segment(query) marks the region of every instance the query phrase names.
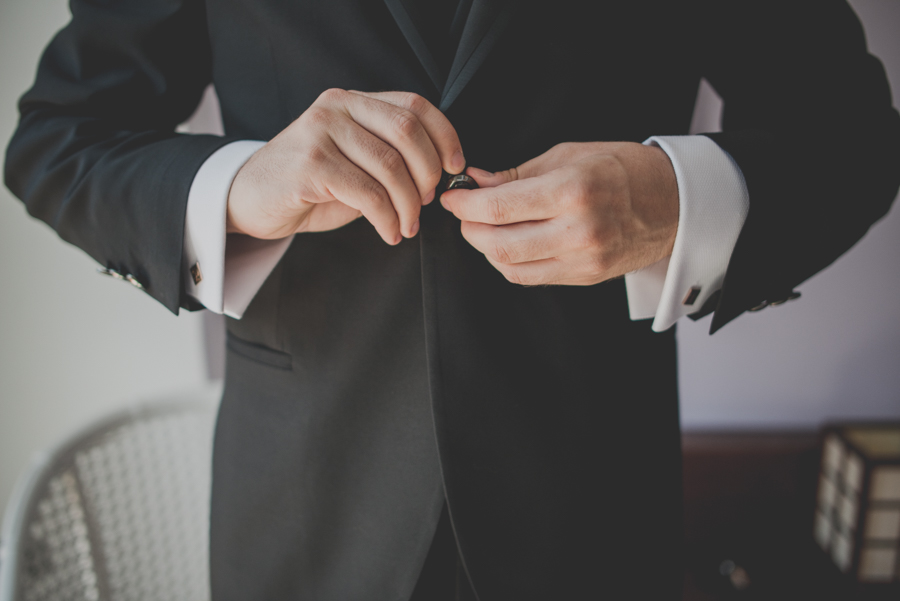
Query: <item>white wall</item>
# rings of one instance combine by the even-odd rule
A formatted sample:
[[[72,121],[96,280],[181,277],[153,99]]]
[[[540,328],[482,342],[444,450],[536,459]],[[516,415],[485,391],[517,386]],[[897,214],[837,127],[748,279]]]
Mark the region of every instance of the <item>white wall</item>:
[[[0,185],[0,512],[4,506],[14,481],[34,453],[92,417],[136,400],[199,387],[206,383],[206,369],[202,349],[202,317],[198,314],[183,314],[177,319],[152,299],[127,284],[95,273],[96,264],[80,251],[61,242],[49,227],[27,216],[21,203]],[[5,148],[16,122],[15,100],[31,85],[40,52],[53,33],[69,19],[65,0],[0,0],[0,147]]]
[[[828,268],[799,287],[802,299],[741,317],[711,337],[708,333],[710,317],[695,323],[686,320],[678,325],[682,422],[686,429],[768,427],[791,428],[817,427],[822,421],[837,418],[900,418],[900,200],[885,219],[878,223],[859,244]],[[892,86],[895,107],[900,106],[900,2],[885,0],[850,0],[866,29],[870,51],[882,59]],[[706,92],[702,114],[695,115],[704,125],[695,124],[698,131],[711,131],[709,124],[716,123],[717,101]]]
[[[139,398],[149,398],[204,385],[206,369],[203,359],[202,316],[184,313],[177,319],[148,297],[121,282],[93,274],[96,265],[81,252],[60,242],[49,228],[27,217],[21,204],[0,187],[0,511],[14,481],[33,453],[92,417]],[[832,417],[900,416],[900,267],[900,209],[896,208],[856,247],[833,266],[801,287],[802,300],[742,317],[712,337],[707,337],[708,321],[681,323],[679,333],[683,423],[688,427],[812,427]],[[54,31],[68,20],[65,0],[0,0],[0,141],[4,147],[15,125],[15,99],[30,85],[40,52]],[[867,26],[871,48],[886,63],[896,100],[900,94],[900,3],[883,0],[852,0]],[[715,106],[708,107],[700,120],[715,121]]]

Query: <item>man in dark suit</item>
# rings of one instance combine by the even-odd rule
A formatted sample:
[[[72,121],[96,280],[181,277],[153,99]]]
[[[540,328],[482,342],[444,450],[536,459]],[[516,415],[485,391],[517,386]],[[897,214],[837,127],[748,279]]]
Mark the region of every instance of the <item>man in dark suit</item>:
[[[266,254],[264,275],[230,314],[226,387],[216,432],[211,537],[213,599],[490,599],[675,598],[680,590],[680,454],[673,327],[629,319],[641,313],[620,275],[639,275],[682,253],[693,230],[699,263],[720,261],[728,270],[696,283],[680,263],[669,269],[658,297],[694,317],[713,313],[712,332],[745,311],[791,299],[793,287],[836,259],[887,211],[897,189],[900,127],[879,62],[867,53],[861,27],[845,2],[510,2],[319,1],[73,0],[73,22],[53,40],[21,105],[22,120],[7,153],[6,182],[36,216],[172,310],[200,308],[201,287],[227,288],[228,271]],[[666,138],[686,134],[700,77],[706,77],[725,100],[724,132],[683,142]],[[221,101],[226,136],[177,135],[174,131],[212,80]],[[219,221],[220,242],[224,276],[194,256],[206,221]],[[459,173],[462,150],[481,189],[445,192],[439,170]],[[222,201],[212,213],[191,208],[217,195]],[[734,212],[718,212],[720,196],[734,198]],[[722,228],[735,230],[733,238],[709,247]],[[226,179],[213,175],[226,162],[238,165]],[[722,175],[731,184],[696,192]]]

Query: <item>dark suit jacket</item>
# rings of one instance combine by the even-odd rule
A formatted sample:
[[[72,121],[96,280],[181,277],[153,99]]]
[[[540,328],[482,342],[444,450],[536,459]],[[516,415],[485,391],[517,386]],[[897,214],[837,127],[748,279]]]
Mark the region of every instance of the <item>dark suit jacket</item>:
[[[563,141],[642,140],[652,134],[686,134],[701,75],[725,98],[724,132],[710,136],[736,159],[746,179],[752,206],[729,266],[723,291],[700,312],[713,312],[712,331],[763,300],[778,300],[849,248],[887,211],[898,187],[898,120],[879,61],[867,54],[861,27],[846,3],[835,0],[675,1],[611,2],[475,0],[451,70],[442,74],[401,0],[72,0],[73,20],[52,42],[42,60],[35,85],[21,101],[21,122],[7,152],[6,181],[33,213],[106,266],[134,274],[148,292],[172,311],[192,305],[183,292],[181,266],[184,206],[195,171],[213,151],[232,140],[272,138],[328,88],[415,91],[440,106],[457,129],[470,164],[489,169],[508,169]],[[481,599],[623,598],[623,585],[638,599],[675,597],[680,586],[680,463],[674,333],[652,334],[648,322],[630,322],[621,279],[590,287],[524,288],[510,284],[461,238],[457,221],[435,203],[424,210],[420,236],[391,248],[362,220],[332,232],[298,236],[241,321],[230,321],[227,384],[217,429],[212,510],[212,583],[215,599],[403,599],[412,588],[446,495],[465,570]],[[221,99],[226,138],[174,134],[212,80]]]

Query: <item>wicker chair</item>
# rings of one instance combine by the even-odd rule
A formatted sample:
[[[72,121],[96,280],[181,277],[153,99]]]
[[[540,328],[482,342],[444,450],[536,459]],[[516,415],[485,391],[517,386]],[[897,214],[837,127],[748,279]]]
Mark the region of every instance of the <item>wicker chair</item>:
[[[148,403],[93,424],[55,449],[39,457],[18,483],[5,515],[0,546],[0,601],[152,601],[208,601],[208,505],[211,472],[210,467],[215,404],[207,401]]]

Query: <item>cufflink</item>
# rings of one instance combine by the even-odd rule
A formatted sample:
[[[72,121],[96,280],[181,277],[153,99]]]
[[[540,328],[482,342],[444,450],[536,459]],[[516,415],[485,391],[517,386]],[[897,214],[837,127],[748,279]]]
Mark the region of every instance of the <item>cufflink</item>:
[[[763,309],[769,305],[768,301],[762,301],[761,303],[755,306],[748,309],[748,311],[755,312],[759,311]]]
[[[690,306],[694,304],[699,296],[701,292],[701,287],[692,286],[684,298],[682,304],[686,306]]]
[[[194,263],[190,268],[190,273],[192,277],[194,284],[197,285],[201,282],[203,278],[200,268],[199,261]]]
[[[124,275],[126,281],[127,281],[132,285],[138,289],[143,290],[144,286],[131,274]]]
[[[97,271],[98,273],[120,280],[124,280],[126,277],[114,269],[110,268],[98,268]]]
[[[128,282],[133,286],[143,291],[144,287],[131,273],[124,275],[112,268],[98,268],[96,272],[111,277],[118,280],[123,280]]]
[[[783,299],[772,301],[769,304],[773,306],[777,306],[796,299],[800,298],[801,294],[793,290],[788,296]]]

